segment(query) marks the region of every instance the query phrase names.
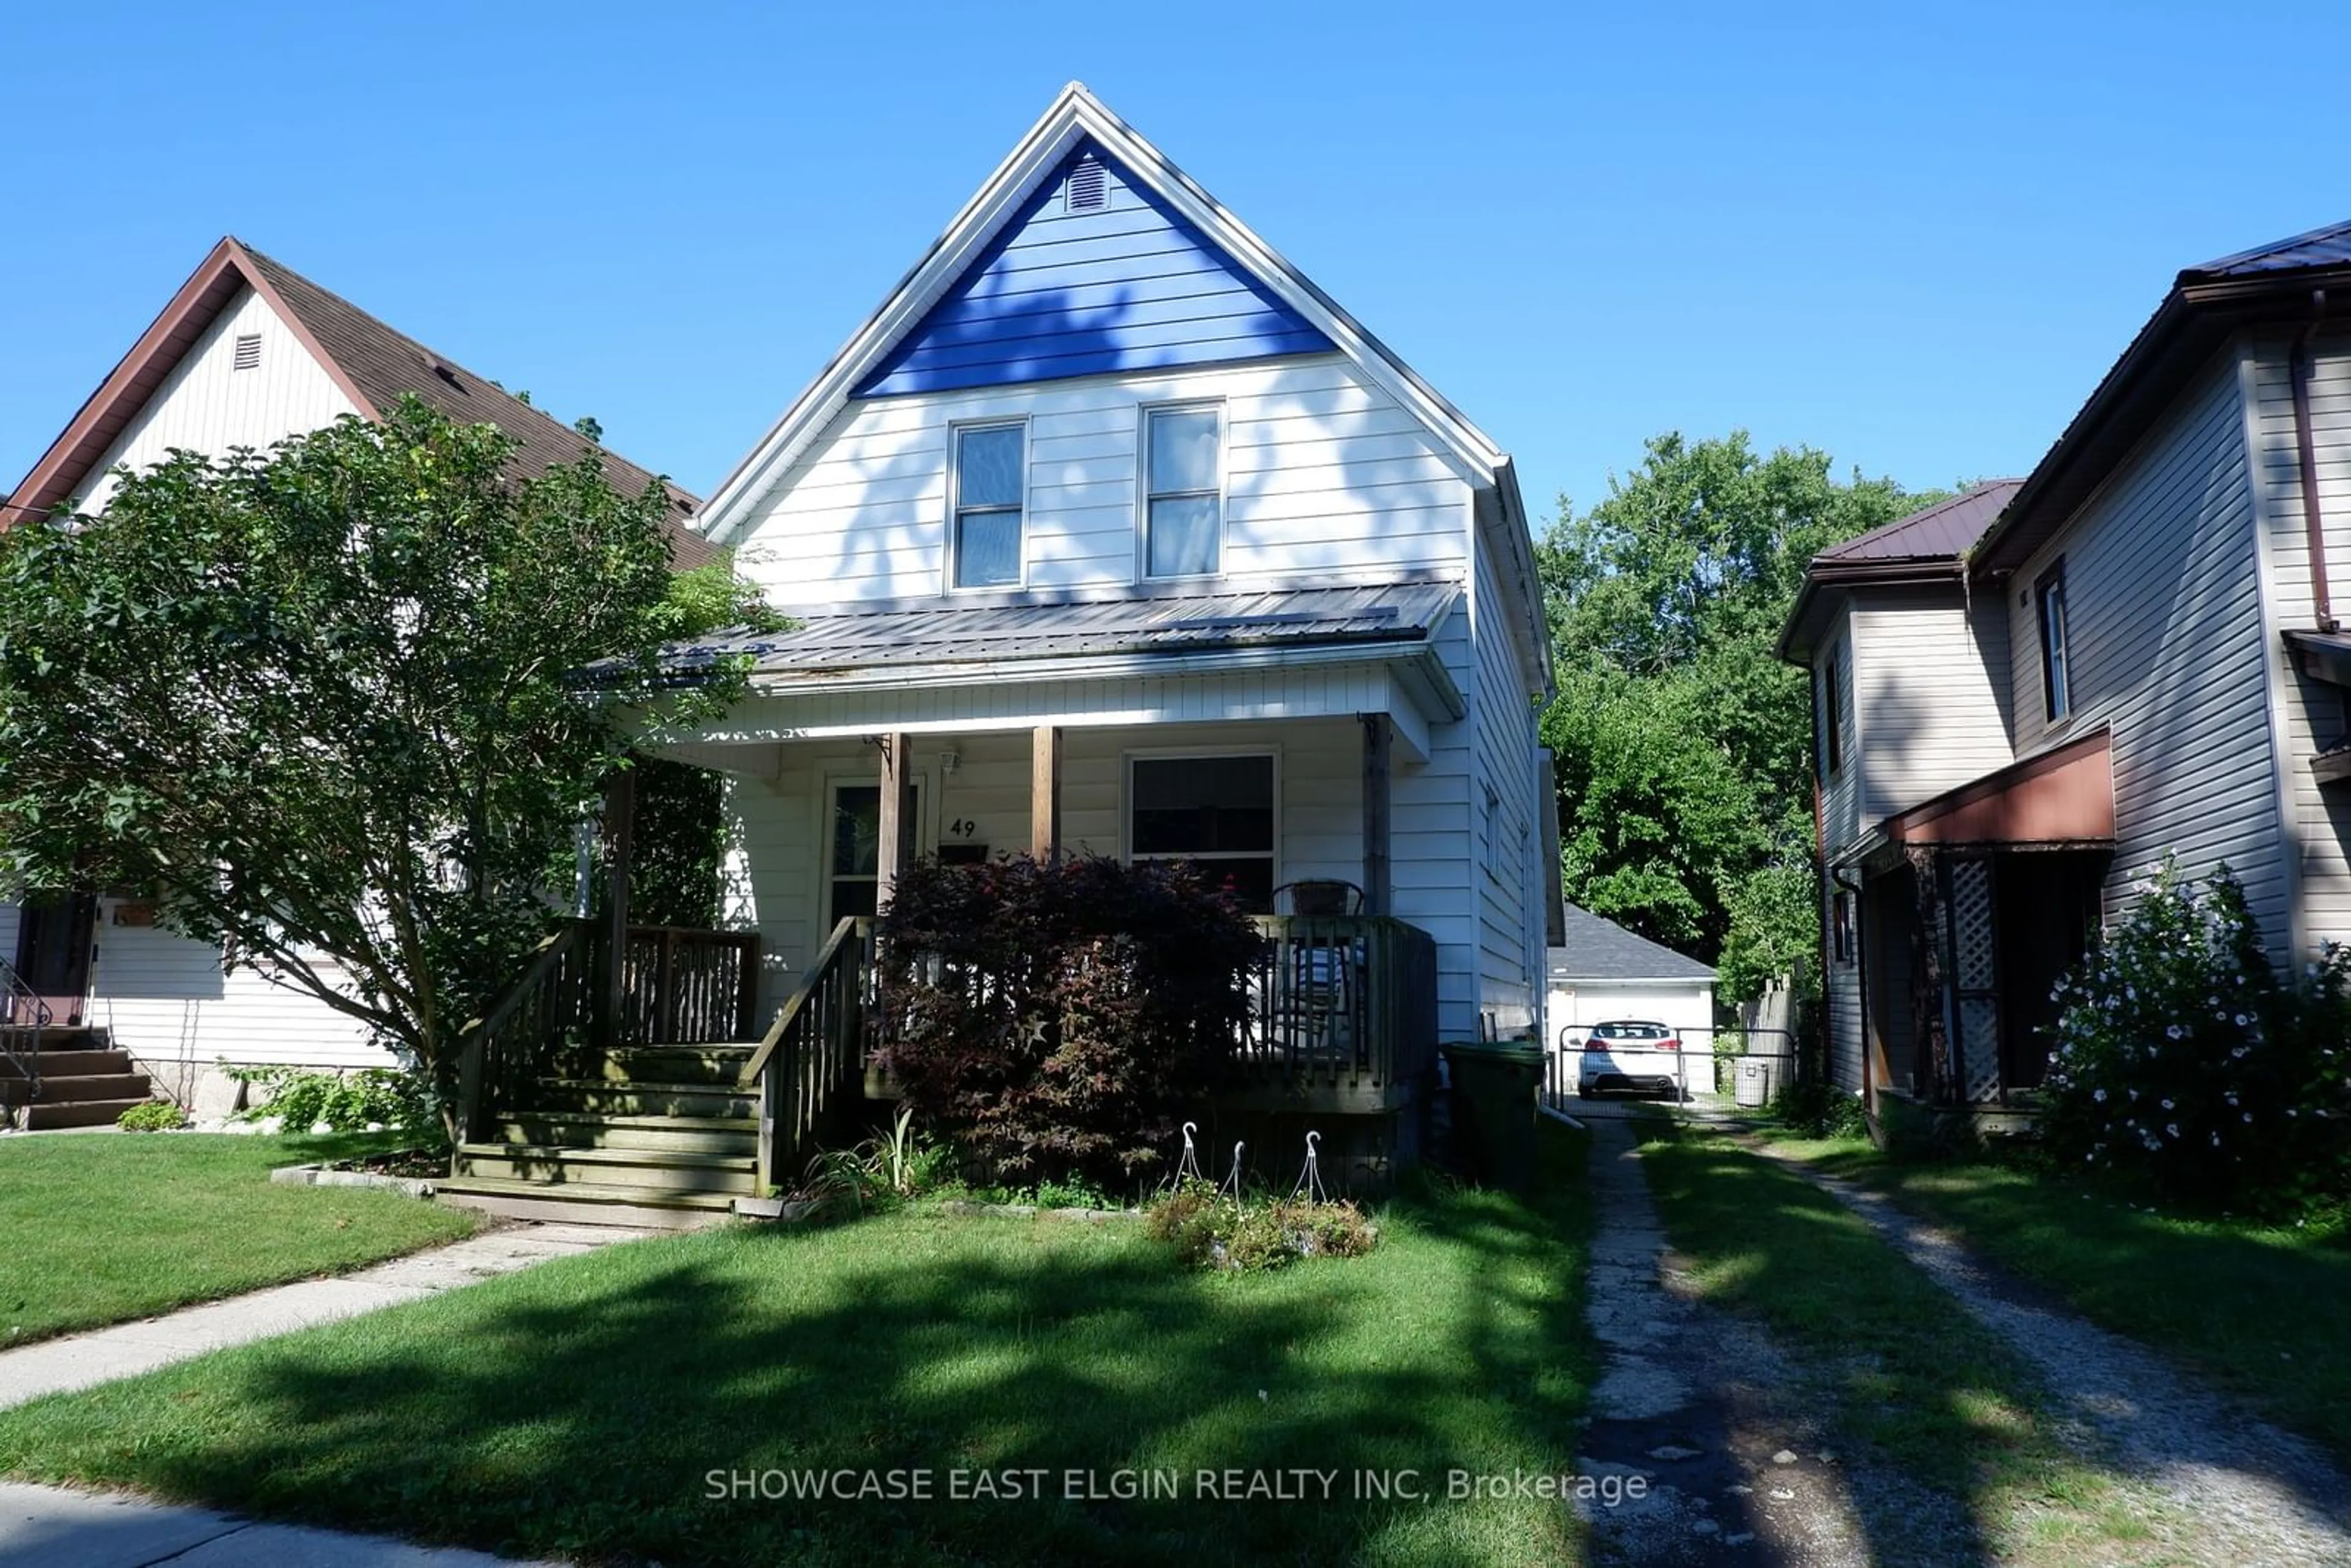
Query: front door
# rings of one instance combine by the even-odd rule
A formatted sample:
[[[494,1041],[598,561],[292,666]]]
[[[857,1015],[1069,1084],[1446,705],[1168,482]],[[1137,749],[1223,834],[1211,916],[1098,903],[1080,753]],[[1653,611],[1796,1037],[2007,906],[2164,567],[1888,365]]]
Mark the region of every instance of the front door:
[[[831,785],[826,832],[825,932],[841,919],[876,915],[881,822],[881,784],[877,781],[839,780]],[[925,852],[930,843],[921,806],[922,789],[920,779],[914,783],[916,852]]]
[[[33,894],[21,907],[16,967],[24,983],[47,1006],[52,1025],[76,1027],[82,1024],[95,943],[97,904],[95,894],[86,893]]]

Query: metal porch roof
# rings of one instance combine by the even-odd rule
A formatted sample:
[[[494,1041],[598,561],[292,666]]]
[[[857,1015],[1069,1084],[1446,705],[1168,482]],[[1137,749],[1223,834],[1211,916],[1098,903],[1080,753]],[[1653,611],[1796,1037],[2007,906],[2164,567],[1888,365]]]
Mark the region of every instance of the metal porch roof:
[[[1461,593],[1450,581],[1414,581],[1234,592],[979,605],[893,604],[804,616],[793,630],[773,633],[724,632],[664,648],[664,663],[681,674],[724,658],[750,655],[753,674],[810,674],[882,667],[1125,655],[1176,654],[1246,648],[1422,641],[1441,624]]]

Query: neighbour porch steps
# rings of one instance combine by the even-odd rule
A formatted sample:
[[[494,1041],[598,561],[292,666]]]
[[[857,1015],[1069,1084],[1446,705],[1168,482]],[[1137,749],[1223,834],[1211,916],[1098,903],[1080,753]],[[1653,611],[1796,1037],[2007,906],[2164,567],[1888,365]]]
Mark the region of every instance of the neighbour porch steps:
[[[150,1076],[136,1070],[128,1052],[112,1048],[110,1032],[101,1027],[46,1028],[39,1036],[37,1091],[16,1059],[0,1049],[0,1124],[39,1130],[112,1124],[124,1111],[151,1099]],[[22,1034],[6,1044],[29,1060],[31,1038]]]
[[[451,1177],[437,1188],[448,1200],[514,1217],[679,1228],[711,1222],[727,1214],[737,1197],[757,1195],[757,1097],[737,1088],[737,1080],[756,1048],[747,1044],[643,1045],[567,1053],[489,1117],[486,1136],[461,1144],[455,1152]]]

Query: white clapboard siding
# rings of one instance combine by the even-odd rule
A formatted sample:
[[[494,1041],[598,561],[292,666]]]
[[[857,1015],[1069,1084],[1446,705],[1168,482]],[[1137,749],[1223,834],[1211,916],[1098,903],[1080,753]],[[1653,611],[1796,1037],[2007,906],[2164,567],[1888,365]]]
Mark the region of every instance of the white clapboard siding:
[[[1027,423],[1026,586],[1044,590],[1132,584],[1138,578],[1142,410],[1156,403],[1196,401],[1221,405],[1226,418],[1224,577],[1251,583],[1339,570],[1359,574],[1460,567],[1470,486],[1427,431],[1339,355],[1313,355],[1199,369],[1128,373],[853,402],[764,500],[740,538],[740,565],[778,603],[792,605],[918,598],[944,592],[951,429],[974,421],[1017,418]]]
[[[1476,783],[1471,802],[1481,843],[1469,884],[1479,915],[1479,1005],[1505,1032],[1536,1023],[1542,967],[1540,880],[1543,850],[1535,716],[1520,670],[1489,552],[1479,550],[1473,573],[1472,631],[1478,655],[1471,695],[1476,742]]]
[[[2349,729],[2343,688],[2303,674],[2273,646],[2285,743],[2281,760],[2298,852],[2304,954],[2308,958],[2324,944],[2351,939],[2351,784],[2320,787],[2308,766],[2313,756],[2344,743]],[[2248,367],[2257,469],[2269,541],[2271,630],[2314,627],[2315,612],[2290,380],[2290,343],[2279,337],[2253,344]],[[2326,549],[2331,606],[2338,619],[2351,609],[2351,335],[2338,331],[2321,336],[2313,343],[2312,429]]]
[[[1853,679],[1857,710],[1865,715],[1869,744],[1858,752],[1857,810],[1861,823],[1875,823],[2011,762],[2007,706],[2010,696],[2008,632],[2002,597],[1995,591],[1968,599],[1956,588],[1937,594],[1859,593],[1851,614]]]
[[[225,974],[218,948],[152,927],[114,925],[119,900],[101,900],[88,1021],[110,1030],[114,1047],[129,1051],[158,1077],[158,1087],[184,1099],[197,1074],[221,1064],[283,1064],[321,1068],[392,1067],[392,1053],[371,1043],[364,1027],[315,997],[274,984],[248,968]]]
[[[177,447],[219,456],[240,445],[261,449],[293,434],[321,427],[357,409],[266,300],[247,287],[225,308],[128,424],[92,472],[97,476],[78,502],[84,510],[99,511],[115,486],[110,472],[119,465],[143,470]],[[235,344],[248,335],[259,337],[257,361],[248,370],[235,369]]]
[[[2105,891],[2109,922],[2127,909],[2134,883],[2167,852],[2176,852],[2183,873],[2200,876],[2226,862],[2244,883],[2253,912],[2276,952],[2285,952],[2289,893],[2269,725],[2265,640],[2238,361],[2230,355],[2202,374],[2082,509],[2008,581],[2012,706],[2018,757],[2033,755],[2111,722],[2117,850]],[[2020,599],[2061,556],[2064,561],[2073,715],[2059,726],[2046,722],[2036,614]]]

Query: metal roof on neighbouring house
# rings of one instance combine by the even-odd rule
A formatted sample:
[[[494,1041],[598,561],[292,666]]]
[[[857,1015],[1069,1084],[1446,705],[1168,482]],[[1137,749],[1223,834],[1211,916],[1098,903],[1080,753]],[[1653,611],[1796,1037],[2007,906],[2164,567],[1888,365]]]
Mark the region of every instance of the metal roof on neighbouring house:
[[[2351,220],[2346,220],[2214,260],[2182,272],[2181,278],[2235,277],[2279,270],[2351,264]]]
[[[1990,527],[2023,482],[2018,478],[1982,482],[1950,498],[1818,552],[1813,559],[1817,563],[1957,558],[1965,553]]]
[[[1241,592],[962,606],[887,604],[848,612],[810,614],[790,631],[768,633],[723,633],[667,647],[664,662],[681,674],[725,658],[750,656],[752,673],[811,676],[882,667],[1139,654],[1172,654],[1249,648],[1425,641],[1443,622],[1461,594],[1458,583],[1432,580]]]
[[[1564,905],[1564,942],[1550,954],[1552,977],[1573,980],[1606,981],[1678,980],[1712,982],[1715,969],[1570,903]]]

